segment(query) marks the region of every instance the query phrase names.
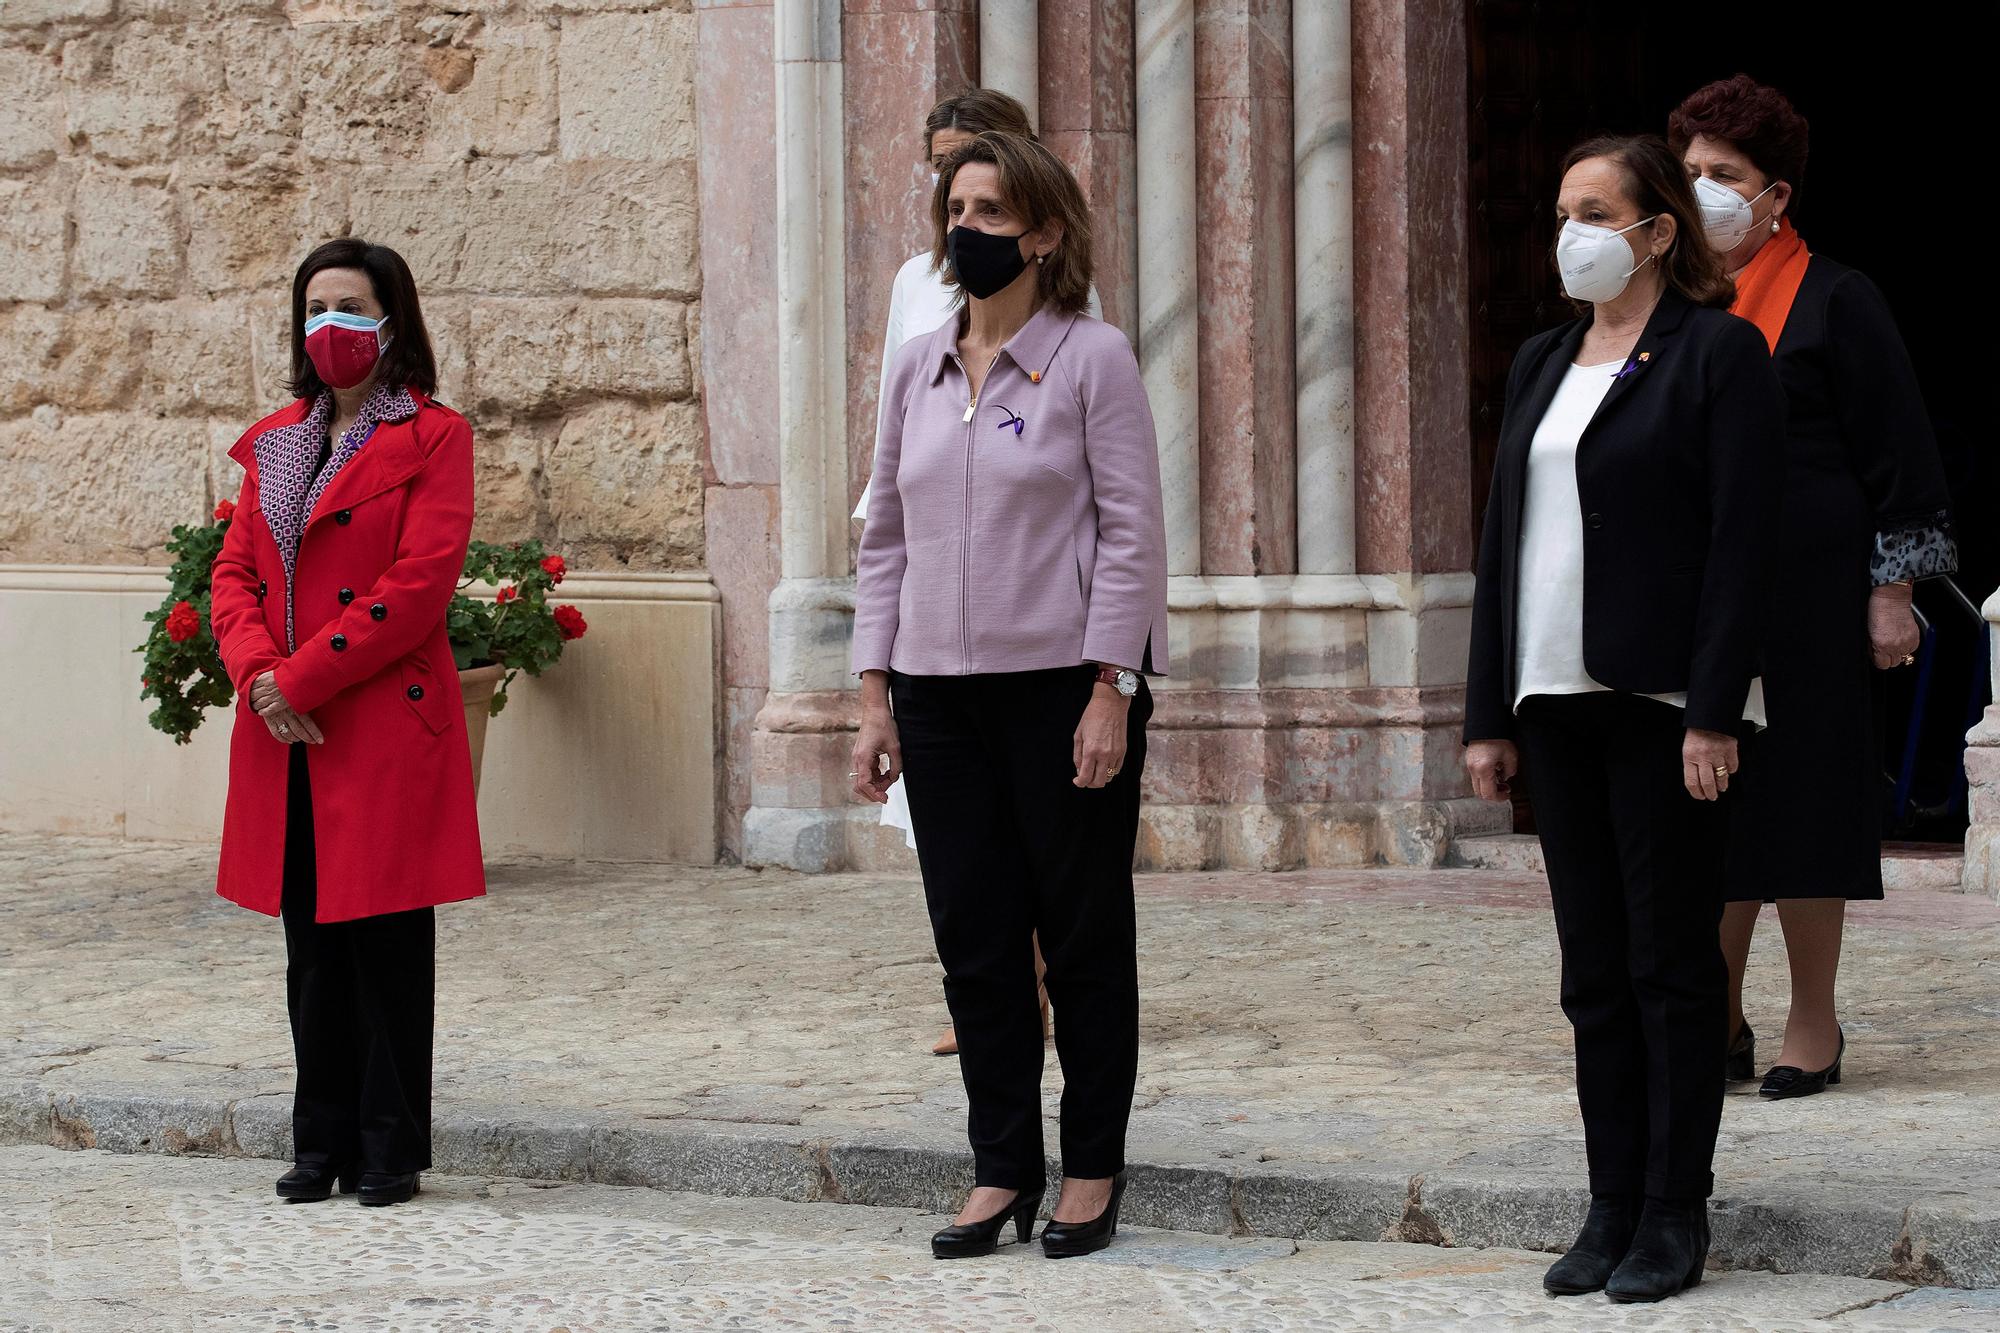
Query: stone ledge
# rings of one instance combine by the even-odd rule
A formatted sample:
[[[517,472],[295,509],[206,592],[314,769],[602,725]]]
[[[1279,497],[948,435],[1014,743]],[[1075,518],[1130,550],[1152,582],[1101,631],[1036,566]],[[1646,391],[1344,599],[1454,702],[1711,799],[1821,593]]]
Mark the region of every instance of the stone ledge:
[[[1430,868],[1449,864],[1454,848],[1484,841],[1477,836],[1505,818],[1504,809],[1468,798],[1426,801],[1297,802],[1269,804],[1177,804],[1150,802],[1143,804],[1135,863],[1140,872],[1243,869],[1265,871],[1381,866]],[[809,872],[915,873],[917,864],[900,831],[880,826],[880,808],[855,804],[832,808],[751,806],[744,820],[744,865]]]
[[[638,1186],[716,1195],[911,1207],[947,1213],[970,1182],[970,1156],[959,1144],[902,1142],[877,1132],[818,1137],[795,1128],[461,1105],[442,1109],[433,1124],[436,1171]],[[1413,1158],[1409,1163],[1258,1163],[1240,1168],[1167,1159],[1133,1162],[1126,1218],[1135,1225],[1236,1235],[1558,1250],[1573,1236],[1587,1202],[1580,1190],[1541,1181],[1531,1172],[1441,1167]],[[1889,1194],[1888,1190],[1792,1183],[1748,1198],[1718,1197],[1712,1205],[1714,1267],[1871,1277],[1927,1285],[2000,1288],[2000,1205]],[[73,1094],[31,1082],[0,1086],[0,1143],[139,1153],[284,1159],[290,1155],[288,1102],[281,1096],[162,1095],[103,1091]]]

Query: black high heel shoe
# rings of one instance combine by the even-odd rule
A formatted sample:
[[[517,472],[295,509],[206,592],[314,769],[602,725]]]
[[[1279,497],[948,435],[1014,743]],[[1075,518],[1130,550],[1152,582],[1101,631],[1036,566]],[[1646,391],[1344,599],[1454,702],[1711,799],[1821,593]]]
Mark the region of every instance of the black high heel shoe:
[[[288,1202],[320,1202],[330,1198],[336,1183],[343,1194],[353,1193],[358,1185],[352,1168],[325,1163],[298,1163],[276,1182],[276,1194]]]
[[[419,1173],[392,1173],[364,1172],[360,1178],[357,1191],[360,1203],[365,1206],[383,1206],[407,1202],[420,1191]]]
[[[1041,1242],[1045,1256],[1051,1258],[1074,1257],[1092,1253],[1108,1247],[1116,1232],[1118,1215],[1127,1177],[1121,1172],[1113,1177],[1110,1197],[1104,1209],[1097,1217],[1084,1222],[1064,1222],[1052,1220],[1043,1230]]]
[[[1825,1069],[1809,1073],[1793,1066],[1776,1066],[1768,1072],[1759,1090],[1760,1097],[1773,1100],[1813,1095],[1841,1082],[1844,1053],[1844,1029],[1840,1029],[1840,1045],[1834,1062]]]
[[[1727,1048],[1726,1061],[1726,1080],[1734,1082],[1748,1081],[1755,1078],[1755,1035],[1746,1019],[1738,1029],[1736,1037]]]
[[[1553,1296],[1582,1295],[1602,1290],[1630,1248],[1641,1213],[1641,1201],[1638,1197],[1595,1195],[1578,1236],[1568,1251],[1547,1270],[1543,1281],[1544,1291]]]
[[[952,1225],[934,1234],[931,1243],[934,1257],[941,1259],[973,1258],[993,1254],[998,1247],[998,1239],[1005,1225],[1011,1221],[1015,1227],[1017,1243],[1027,1244],[1044,1197],[1042,1193],[1028,1195],[1023,1193],[993,1216],[976,1222]]]
[[[1655,1303],[1697,1285],[1702,1279],[1711,1242],[1706,1200],[1672,1201],[1647,1198],[1630,1249],[1606,1283],[1605,1292],[1612,1301],[1620,1303]]]

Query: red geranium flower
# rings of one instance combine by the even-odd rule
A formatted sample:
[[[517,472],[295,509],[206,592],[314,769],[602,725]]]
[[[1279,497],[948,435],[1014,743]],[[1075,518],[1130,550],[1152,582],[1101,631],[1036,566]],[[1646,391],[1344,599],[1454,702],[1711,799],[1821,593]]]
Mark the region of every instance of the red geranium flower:
[[[518,598],[518,588],[512,585],[499,588],[495,599],[497,604],[506,604]]]
[[[578,609],[572,605],[562,605],[554,608],[553,615],[561,636],[565,640],[572,640],[582,637],[587,629],[587,622]]]
[[[217,504],[213,513],[214,520],[219,523],[225,523],[231,521],[236,507],[233,501],[225,499]]]
[[[199,613],[185,600],[177,601],[164,622],[169,639],[176,643],[186,642],[200,632],[201,624]]]
[[[552,583],[560,585],[566,574],[566,564],[564,559],[560,554],[546,556],[540,563],[541,567],[551,578]]]

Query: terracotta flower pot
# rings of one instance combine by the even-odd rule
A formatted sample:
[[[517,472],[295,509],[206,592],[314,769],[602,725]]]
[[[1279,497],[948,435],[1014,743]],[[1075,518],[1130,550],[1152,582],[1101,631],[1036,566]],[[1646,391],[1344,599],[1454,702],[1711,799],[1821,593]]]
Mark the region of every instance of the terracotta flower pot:
[[[461,670],[458,674],[464,701],[471,760],[476,794],[479,786],[490,703],[506,670],[504,666],[496,664]]]

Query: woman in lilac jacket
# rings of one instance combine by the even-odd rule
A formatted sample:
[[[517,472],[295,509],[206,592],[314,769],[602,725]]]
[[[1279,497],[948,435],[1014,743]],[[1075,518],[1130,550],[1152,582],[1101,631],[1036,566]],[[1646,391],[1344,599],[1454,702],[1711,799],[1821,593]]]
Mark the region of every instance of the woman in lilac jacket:
[[[1123,1190],[1124,1142],[1137,1073],[1138,1007],[1132,868],[1150,699],[1144,677],[1167,669],[1165,529],[1153,424],[1135,358],[1121,332],[1083,314],[1092,282],[1089,211],[1074,177],[1044,146],[1017,135],[983,133],[951,155],[932,199],[937,258],[965,301],[956,318],[899,350],[889,376],[858,568],[853,666],[862,679],[862,713],[853,760],[856,793],[879,803],[906,767],[920,779],[909,790],[926,896],[960,1047],[976,1185],[954,1223],[933,1237],[933,1253],[946,1258],[990,1253],[1009,1220],[1025,1242],[1045,1192],[1040,1089],[1043,1047],[1031,940],[1039,930],[1054,1007],[1075,1017],[1054,1033],[1065,1080],[1061,1119],[1062,1191],[1041,1241],[1049,1256],[1088,1253],[1110,1243]]]

